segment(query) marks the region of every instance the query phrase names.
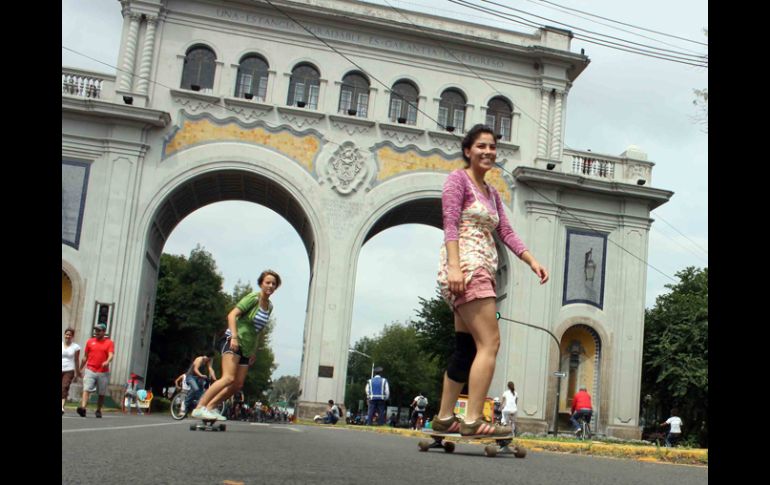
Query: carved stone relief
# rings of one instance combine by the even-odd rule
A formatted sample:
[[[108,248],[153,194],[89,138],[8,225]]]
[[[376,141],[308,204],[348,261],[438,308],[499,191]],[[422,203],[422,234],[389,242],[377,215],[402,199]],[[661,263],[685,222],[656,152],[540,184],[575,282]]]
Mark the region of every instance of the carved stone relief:
[[[368,154],[361,151],[352,143],[348,142],[341,145],[328,160],[321,169],[322,173],[322,181],[328,181],[332,187],[340,194],[348,194],[357,189],[364,183],[370,171],[366,162]]]

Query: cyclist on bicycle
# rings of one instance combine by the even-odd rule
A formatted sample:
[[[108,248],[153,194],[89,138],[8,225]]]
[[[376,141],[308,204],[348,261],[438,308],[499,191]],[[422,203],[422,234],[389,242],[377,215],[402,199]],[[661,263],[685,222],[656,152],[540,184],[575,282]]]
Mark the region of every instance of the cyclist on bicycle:
[[[576,434],[581,430],[581,425],[578,419],[583,418],[590,422],[592,415],[591,397],[588,392],[585,385],[581,385],[578,391],[573,398],[571,412],[573,413],[570,419]]]
[[[413,400],[410,406],[413,410],[411,418],[411,428],[416,430],[418,418],[423,418],[423,422],[428,401],[428,399],[419,392],[417,396]]]
[[[208,377],[211,377],[212,382],[216,380],[216,375],[212,366],[214,351],[209,351],[202,355],[196,357],[192,362],[186,373],[185,381],[189,388],[185,402],[185,410],[190,410],[194,409],[196,403],[203,394],[206,383],[207,376],[200,372],[200,366],[206,366],[208,371]]]

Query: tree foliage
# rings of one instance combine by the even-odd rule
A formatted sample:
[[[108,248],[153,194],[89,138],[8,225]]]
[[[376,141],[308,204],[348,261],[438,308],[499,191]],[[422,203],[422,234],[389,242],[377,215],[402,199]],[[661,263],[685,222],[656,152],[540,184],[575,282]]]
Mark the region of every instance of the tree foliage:
[[[180,374],[186,371],[194,357],[212,348],[214,336],[226,325],[227,296],[222,292],[222,277],[217,271],[216,264],[211,254],[198,245],[189,256],[162,254],[160,264],[148,368],[147,383],[157,391],[170,384]]]
[[[421,392],[427,396],[432,403],[437,403],[440,398],[441,382],[437,380],[437,367],[434,359],[422,350],[417,340],[417,332],[413,324],[392,323],[384,328],[382,334],[374,338],[364,337],[353,345],[353,349],[373,357],[375,366],[383,368],[382,376],[388,379],[390,387],[390,395],[389,406],[408,406],[416,394]],[[348,362],[348,384],[346,390],[346,408],[353,410],[358,409],[358,400],[365,400],[365,385],[371,374],[372,360],[357,353],[351,353]]]
[[[296,406],[299,394],[300,386],[300,381],[299,376],[292,376],[284,375],[275,380],[268,394],[270,402],[274,404],[281,401],[285,401],[290,408]]]
[[[688,267],[676,274],[680,283],[666,285],[670,292],[658,297],[655,306],[645,312],[644,344],[642,382],[642,417],[646,419],[648,425],[659,424],[667,418],[672,407],[677,407],[684,423],[683,440],[697,441],[701,446],[708,447],[708,268],[702,269]]]

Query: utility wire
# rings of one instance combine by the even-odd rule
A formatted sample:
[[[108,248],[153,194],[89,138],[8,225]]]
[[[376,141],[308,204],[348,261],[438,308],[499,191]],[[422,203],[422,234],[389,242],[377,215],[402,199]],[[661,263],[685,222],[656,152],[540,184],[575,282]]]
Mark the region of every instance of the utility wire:
[[[704,61],[670,55],[629,46],[582,34],[573,33],[574,38],[590,43],[614,49],[633,53],[647,57],[655,58],[688,65],[707,68],[707,57],[704,56]],[[469,8],[483,11],[499,17],[506,18],[512,21],[534,28],[539,28],[543,26],[534,23],[522,17],[491,8],[480,5],[474,4],[466,0],[448,0],[449,2]],[[522,19],[525,22],[514,20],[514,18]],[[567,25],[556,21],[552,21],[563,25]],[[490,0],[480,0],[488,2]]]
[[[479,0],[485,3],[491,4],[512,11],[520,13],[544,20],[562,25],[578,31],[582,30],[583,32],[621,41],[630,44],[666,52],[670,52],[684,56],[687,58],[692,58],[701,59],[705,57],[703,54],[687,54],[680,51],[674,51],[631,41],[610,35],[601,33],[578,27],[552,19],[527,12],[507,5],[501,4],[492,0]],[[606,41],[603,39],[597,39],[599,40]]]
[[[695,242],[693,241],[675,227],[667,221],[657,212],[653,215],[662,221],[677,232],[691,243],[702,251],[708,256],[708,251]]]
[[[560,7],[569,10],[581,13],[598,18],[634,28],[661,35],[705,46],[708,46],[708,44],[685,38],[657,31],[611,19],[587,12],[573,8],[557,4],[547,0],[538,0],[538,1]]]
[[[635,32],[608,24],[594,20],[578,14],[575,14],[557,7],[552,7],[545,5],[547,7],[575,17],[607,27],[650,40],[671,47],[675,47],[695,54],[702,55],[701,52],[696,51],[679,46]],[[537,0],[526,0],[531,3],[537,4]]]

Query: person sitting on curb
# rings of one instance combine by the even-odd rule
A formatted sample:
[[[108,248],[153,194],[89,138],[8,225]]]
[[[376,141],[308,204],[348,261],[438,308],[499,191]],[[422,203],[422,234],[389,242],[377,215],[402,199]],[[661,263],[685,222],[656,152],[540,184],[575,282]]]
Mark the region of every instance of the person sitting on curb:
[[[334,404],[334,401],[330,399],[328,402],[328,406],[325,417],[318,415],[314,416],[314,421],[319,424],[331,424],[333,425],[337,423],[340,417],[340,412],[338,406]]]

